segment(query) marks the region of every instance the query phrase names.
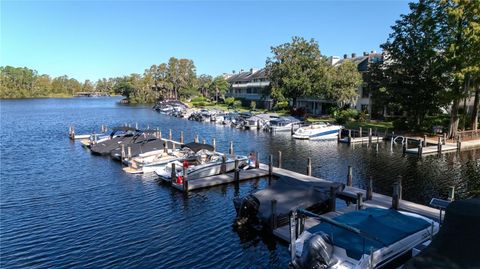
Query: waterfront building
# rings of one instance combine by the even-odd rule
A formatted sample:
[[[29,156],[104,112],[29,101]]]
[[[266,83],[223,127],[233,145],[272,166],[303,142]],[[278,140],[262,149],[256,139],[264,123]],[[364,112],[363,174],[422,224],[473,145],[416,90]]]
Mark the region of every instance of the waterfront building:
[[[242,101],[242,105],[249,106],[251,101],[256,101],[257,107],[272,108],[272,99],[268,94],[270,86],[270,82],[266,75],[265,68],[259,70],[253,69],[246,71],[240,70],[240,72],[225,75],[227,80],[230,84],[230,88],[226,95],[228,97],[233,97]],[[333,56],[329,57],[329,63],[334,66],[338,66],[347,61],[353,61],[357,66],[363,78],[371,63],[379,62],[383,60],[382,54],[373,51],[369,53],[364,52],[362,56],[358,56],[353,52],[350,57],[346,54],[341,58],[337,56]],[[296,99],[296,104],[290,104],[299,107],[303,107],[308,114],[317,115],[328,114],[330,108],[336,106],[336,101],[323,98],[303,96]],[[365,81],[358,89],[358,97],[356,102],[350,106],[360,111],[364,111],[371,115],[372,107],[371,95],[368,89]]]
[[[230,84],[230,90],[226,93],[226,97],[233,97],[241,101],[243,106],[250,106],[251,101],[256,101],[257,107],[271,109],[272,107],[272,98],[268,95],[270,86],[270,82],[267,77],[265,68],[259,69],[252,68],[247,71],[241,70],[238,73],[234,71],[232,74],[225,74],[226,79]]]

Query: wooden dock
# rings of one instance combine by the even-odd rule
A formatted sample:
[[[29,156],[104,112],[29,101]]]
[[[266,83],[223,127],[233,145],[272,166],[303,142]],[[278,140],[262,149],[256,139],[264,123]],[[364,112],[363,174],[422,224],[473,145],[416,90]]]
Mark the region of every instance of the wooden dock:
[[[234,172],[231,172],[223,174],[216,175],[198,179],[188,180],[188,191],[220,185],[231,183],[237,181],[242,181],[252,179],[268,176],[268,170],[260,169],[251,169],[247,170],[239,170],[239,176],[238,180],[235,179]],[[172,187],[176,189],[181,191],[185,191],[183,184],[172,183]]]
[[[385,138],[378,136],[372,136],[371,138],[369,137],[345,137],[338,140],[338,142],[343,143],[352,144],[356,144],[360,143],[364,144],[369,143],[378,143],[383,142],[383,139]]]
[[[457,145],[445,144],[446,145],[442,145],[441,149],[439,152],[438,145],[424,147],[420,148],[420,147],[413,148],[409,148],[405,150],[405,153],[409,154],[420,155],[428,155],[441,153],[456,152],[458,149]]]
[[[361,193],[362,201],[362,208],[376,207],[377,208],[392,208],[393,198],[389,196],[372,192],[372,199],[366,199],[368,196],[367,191],[353,186],[348,186],[348,179],[347,181],[347,185],[343,191],[337,194],[337,198],[351,201],[357,199],[359,193]],[[423,205],[400,199],[398,200],[398,210],[410,212],[418,214],[434,220],[439,221],[440,215],[440,210]],[[272,175],[279,177],[289,177],[304,181],[329,181],[311,176],[280,168],[274,167],[272,169]],[[272,231],[275,236],[285,241],[290,241],[290,231],[288,225],[283,225],[285,226],[277,227]],[[355,210],[356,205],[350,205],[350,206],[339,208],[332,212],[327,213],[325,216],[329,217],[333,217]],[[305,229],[307,229],[319,223],[317,220],[311,219],[307,219],[305,223]],[[268,171],[269,165],[261,164],[259,168]]]

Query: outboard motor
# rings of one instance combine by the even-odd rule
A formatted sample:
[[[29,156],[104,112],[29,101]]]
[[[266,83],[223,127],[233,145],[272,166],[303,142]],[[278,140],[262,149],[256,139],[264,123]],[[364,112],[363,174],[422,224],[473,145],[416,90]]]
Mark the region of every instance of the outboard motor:
[[[303,249],[301,256],[293,261],[292,266],[295,268],[299,268],[318,269],[327,268],[330,263],[333,251],[331,241],[327,234],[321,233],[319,234],[314,234],[304,242]]]
[[[259,207],[259,201],[252,194],[243,198],[236,198],[233,200],[235,209],[236,209],[237,213],[235,224],[238,226],[242,226],[246,224],[254,224],[258,222],[257,214]]]

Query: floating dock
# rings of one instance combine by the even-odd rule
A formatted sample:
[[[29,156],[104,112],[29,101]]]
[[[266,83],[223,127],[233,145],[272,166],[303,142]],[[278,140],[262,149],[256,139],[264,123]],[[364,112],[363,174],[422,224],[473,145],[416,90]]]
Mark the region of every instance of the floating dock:
[[[371,138],[369,137],[345,137],[338,140],[338,142],[343,143],[351,144],[364,143],[380,143],[385,138],[378,136],[372,136]]]

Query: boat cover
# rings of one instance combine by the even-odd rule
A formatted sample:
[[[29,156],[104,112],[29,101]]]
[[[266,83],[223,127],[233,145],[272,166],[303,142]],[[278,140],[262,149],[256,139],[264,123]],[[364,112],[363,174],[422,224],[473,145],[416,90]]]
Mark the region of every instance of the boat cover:
[[[429,222],[423,219],[405,215],[393,209],[371,208],[351,212],[332,218],[336,221],[358,229],[363,233],[377,240],[368,239],[364,236],[352,232],[325,222],[323,222],[307,230],[309,232],[313,234],[319,234],[323,232],[329,236],[335,246],[345,249],[348,256],[357,260],[365,253],[369,253],[372,247],[374,251],[394,243],[404,238],[421,230],[431,226]]]
[[[184,148],[188,148],[195,152],[195,153],[201,150],[203,150],[214,151],[214,147],[211,145],[198,143],[192,142],[191,143],[185,144],[181,146],[182,150]]]
[[[129,146],[131,150],[131,156],[134,157],[138,156],[140,154],[152,151],[160,150],[164,149],[164,144],[165,142],[159,139],[153,138],[149,139],[151,140],[143,140],[142,142],[138,143],[134,143],[126,144],[125,147],[125,154],[127,154],[127,150]],[[111,154],[112,157],[117,157],[117,158],[121,157],[121,145],[119,145],[116,149],[112,150],[110,154]]]
[[[136,131],[136,129],[131,127],[122,126],[120,127],[114,127],[112,131],[114,132],[121,131],[125,132],[130,131]]]
[[[290,212],[299,208],[308,208],[312,206],[326,202],[329,198],[330,188],[332,186],[336,187],[339,191],[343,190],[344,186],[343,184],[335,182],[319,181],[302,181],[287,177],[282,177],[277,180],[269,187],[252,194],[259,201],[259,205],[257,217],[263,221],[270,219],[271,213],[271,200],[275,199],[277,201],[276,210],[278,216],[288,216]]]
[[[480,257],[478,248],[480,241],[479,222],[480,224],[480,198],[475,199],[455,201],[447,207],[444,222],[441,227],[439,233],[433,238],[432,243],[417,256],[408,262],[405,267],[406,269],[421,268],[480,268]]]

